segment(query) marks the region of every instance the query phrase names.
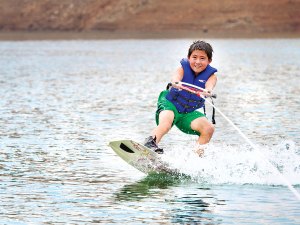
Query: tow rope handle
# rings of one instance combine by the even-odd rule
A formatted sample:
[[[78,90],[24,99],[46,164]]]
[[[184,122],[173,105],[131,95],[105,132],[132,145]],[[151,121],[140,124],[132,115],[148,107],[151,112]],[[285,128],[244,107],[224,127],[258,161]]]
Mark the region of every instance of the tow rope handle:
[[[185,90],[197,95],[202,98],[209,97],[213,98],[217,98],[217,95],[215,94],[210,93],[209,91],[205,89],[188,83],[182,82],[177,82],[171,83],[172,82],[168,83],[167,88],[166,87],[167,91],[170,87],[178,84],[184,85],[186,86],[181,86],[181,89]],[[202,95],[203,91],[204,92],[209,94],[209,96]],[[189,87],[186,87],[187,86]]]

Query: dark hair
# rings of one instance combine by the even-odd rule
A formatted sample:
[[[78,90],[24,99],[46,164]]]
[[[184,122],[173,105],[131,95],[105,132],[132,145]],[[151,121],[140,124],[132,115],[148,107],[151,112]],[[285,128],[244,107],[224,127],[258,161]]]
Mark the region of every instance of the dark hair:
[[[192,45],[190,47],[188,53],[188,59],[191,56],[192,52],[196,50],[200,50],[204,51],[207,55],[209,60],[212,60],[212,56],[213,50],[212,46],[208,43],[207,42],[196,40],[198,41],[194,41]]]

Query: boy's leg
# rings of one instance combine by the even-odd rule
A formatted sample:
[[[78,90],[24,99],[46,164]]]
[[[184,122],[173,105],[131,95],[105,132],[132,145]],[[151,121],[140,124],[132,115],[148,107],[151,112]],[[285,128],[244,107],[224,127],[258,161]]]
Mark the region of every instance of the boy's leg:
[[[152,136],[155,137],[156,137],[156,143],[159,143],[162,137],[171,129],[174,119],[174,112],[170,110],[164,110],[159,113],[158,124],[156,128],[152,131]]]
[[[196,144],[195,152],[200,156],[204,155],[204,150],[207,146],[206,144],[209,142],[212,136],[214,131],[214,127],[207,119],[204,114],[198,111],[194,111],[183,116],[181,118],[176,124],[176,125],[179,129],[185,133],[189,134],[193,134],[199,136],[199,137]]]
[[[174,120],[176,116],[175,113],[177,113],[176,107],[169,101],[164,97],[168,94],[167,90],[161,92],[159,97],[158,100],[156,113],[155,117],[157,126],[152,132],[150,137],[146,138],[144,145],[149,148],[154,150],[154,151],[159,153],[163,153],[163,149],[159,148],[157,145],[160,141],[163,136],[170,130],[173,124]]]
[[[198,118],[193,121],[192,120],[191,127],[192,129],[198,131],[200,134],[199,138],[198,138],[196,147],[194,151],[201,157],[204,155],[204,152],[207,147],[207,145],[209,142],[214,132],[214,126],[205,118],[207,117],[200,117],[202,118]]]
[[[157,121],[158,125],[157,126],[152,132],[150,137],[146,138],[144,145],[149,148],[158,153],[161,154],[163,153],[163,149],[158,147],[157,145],[163,136],[171,129],[174,118],[174,112],[170,110],[164,110],[160,112],[157,112]]]
[[[214,132],[214,128],[213,124],[212,124],[208,121],[206,117],[201,117],[196,119],[191,122],[191,128],[196,131],[200,133],[200,135],[197,142],[201,145],[206,144],[209,142]]]

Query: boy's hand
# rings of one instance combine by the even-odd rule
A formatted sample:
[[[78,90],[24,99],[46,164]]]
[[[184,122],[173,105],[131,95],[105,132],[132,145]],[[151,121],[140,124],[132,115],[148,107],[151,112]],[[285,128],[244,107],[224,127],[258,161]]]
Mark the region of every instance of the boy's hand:
[[[210,89],[206,89],[206,92],[205,89],[202,93],[203,96],[208,97],[212,97],[212,90]]]
[[[182,90],[182,84],[179,82],[172,82],[172,87],[173,87],[177,89]]]

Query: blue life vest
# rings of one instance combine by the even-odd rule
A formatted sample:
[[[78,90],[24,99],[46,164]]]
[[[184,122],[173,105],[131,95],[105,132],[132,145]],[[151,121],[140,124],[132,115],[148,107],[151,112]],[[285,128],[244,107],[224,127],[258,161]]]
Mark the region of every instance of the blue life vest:
[[[188,113],[200,108],[204,106],[204,104],[205,100],[202,98],[196,95],[185,90],[179,90],[175,88],[171,88],[169,92],[166,96],[166,99],[173,103],[180,114],[181,113]],[[180,81],[195,85],[202,88],[205,88],[205,84],[211,75],[218,71],[214,68],[209,65],[207,66],[205,70],[201,72],[196,76],[190,66],[189,62],[187,58],[183,58],[180,62],[184,71],[183,79]]]

